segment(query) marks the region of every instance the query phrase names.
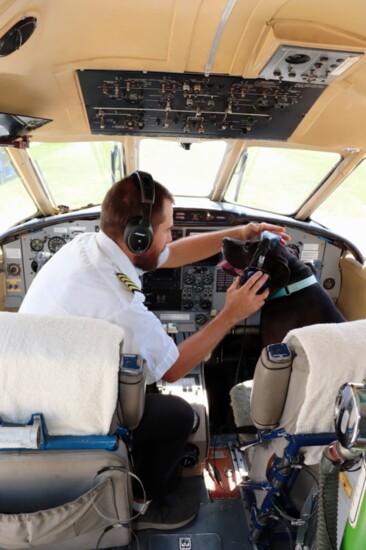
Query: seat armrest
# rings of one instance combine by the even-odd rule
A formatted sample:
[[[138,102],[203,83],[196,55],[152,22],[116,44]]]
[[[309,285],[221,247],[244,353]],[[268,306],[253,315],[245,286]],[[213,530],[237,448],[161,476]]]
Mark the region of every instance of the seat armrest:
[[[134,355],[122,354],[118,378],[117,424],[129,429],[133,429],[137,427],[140,421],[144,411],[146,383],[146,371],[145,362],[139,355]]]
[[[272,356],[269,352],[268,347],[263,349],[255,369],[250,407],[251,415],[254,425],[260,429],[273,429],[278,425],[283,411],[288,389],[292,368],[292,355],[289,351],[285,344],[280,345],[286,347],[288,351],[288,356],[279,359]]]

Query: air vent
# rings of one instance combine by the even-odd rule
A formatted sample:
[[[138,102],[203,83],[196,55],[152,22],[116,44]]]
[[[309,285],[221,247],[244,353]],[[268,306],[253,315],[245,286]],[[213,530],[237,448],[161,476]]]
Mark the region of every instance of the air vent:
[[[36,18],[32,17],[27,17],[19,21],[4,34],[0,39],[0,57],[8,56],[9,55],[20,48],[32,35],[37,26],[37,22]]]

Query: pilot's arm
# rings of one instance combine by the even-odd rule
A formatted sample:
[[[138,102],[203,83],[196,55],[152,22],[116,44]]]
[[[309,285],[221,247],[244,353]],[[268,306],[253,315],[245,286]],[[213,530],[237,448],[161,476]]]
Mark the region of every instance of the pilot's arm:
[[[190,236],[174,241],[168,244],[169,254],[168,260],[159,267],[167,268],[180,267],[209,257],[217,253],[221,250],[221,244],[224,237],[231,237],[245,241],[259,236],[265,230],[273,232],[281,235],[281,241],[284,245],[290,238],[285,229],[286,228],[263,222],[259,224],[250,221],[250,224],[233,227],[225,230],[208,232]]]

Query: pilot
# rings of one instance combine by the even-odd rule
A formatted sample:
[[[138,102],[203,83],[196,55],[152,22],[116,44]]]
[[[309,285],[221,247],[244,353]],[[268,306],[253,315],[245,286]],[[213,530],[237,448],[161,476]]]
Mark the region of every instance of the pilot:
[[[193,263],[218,253],[225,235],[244,240],[257,237],[266,229],[279,234],[284,244],[289,238],[284,228],[265,223],[231,227],[227,229],[198,234],[172,241],[174,199],[169,191],[145,172],[136,172],[111,186],[105,197],[101,209],[100,231],[78,235],[57,252],[45,265],[34,280],[20,308],[21,313],[83,316],[103,319],[124,328],[124,352],[141,354],[147,363],[147,383],[151,384],[161,379],[173,383],[188,373],[206,357],[234,325],[256,312],[263,305],[269,290],[257,294],[268,276],[258,271],[242,287],[238,277],[227,291],[225,303],[221,311],[199,330],[178,345],[167,334],[157,317],[145,307],[140,278],[143,272],[160,268],[173,268]],[[133,434],[133,455],[135,472],[144,485],[148,501],[144,505],[140,488],[134,487],[134,508],[142,512],[133,528],[174,529],[185,525],[197,515],[199,503],[192,497],[178,496],[179,464],[194,422],[192,407],[180,397],[147,392],[143,418]]]

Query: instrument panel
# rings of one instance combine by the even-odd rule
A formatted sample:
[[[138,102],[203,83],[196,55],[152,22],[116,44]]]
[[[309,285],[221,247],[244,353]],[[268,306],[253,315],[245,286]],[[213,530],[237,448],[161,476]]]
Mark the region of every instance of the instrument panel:
[[[221,259],[221,254],[217,254],[197,263],[173,269],[160,269],[143,274],[142,284],[147,306],[158,317],[169,333],[174,334],[192,333],[206,323],[221,310],[225,302],[226,291],[233,281],[233,277],[217,266]],[[4,267],[6,279],[5,309],[9,311],[17,311],[32,282],[44,265],[63,246],[77,235],[84,232],[99,232],[99,215],[95,215],[94,219],[78,219],[76,213],[74,218],[61,223],[51,223],[38,228],[33,227],[9,240],[3,245]],[[291,246],[297,247],[303,260],[313,263],[318,279],[335,302],[340,290],[341,278],[338,265],[340,257],[341,249],[323,238],[308,233],[300,229],[288,227],[287,231],[291,236]],[[173,239],[177,239],[200,232],[220,230],[233,223],[233,213],[214,212],[175,208],[174,219]],[[257,326],[260,321],[260,312],[246,320],[246,324]]]

